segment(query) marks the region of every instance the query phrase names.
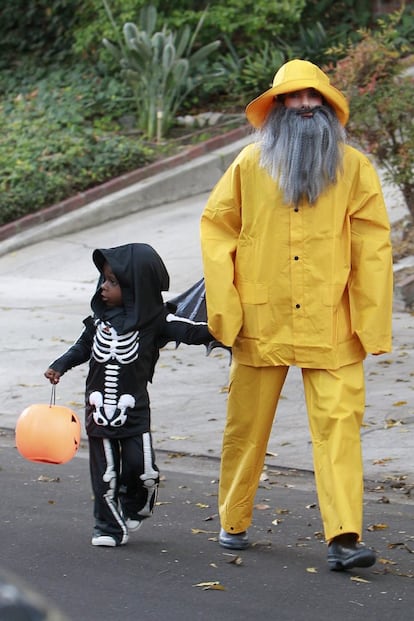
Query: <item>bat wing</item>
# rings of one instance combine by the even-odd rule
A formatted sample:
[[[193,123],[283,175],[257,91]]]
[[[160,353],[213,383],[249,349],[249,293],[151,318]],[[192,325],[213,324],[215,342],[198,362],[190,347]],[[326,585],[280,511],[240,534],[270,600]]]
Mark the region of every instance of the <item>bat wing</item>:
[[[169,300],[167,304],[173,308],[175,315],[189,319],[196,322],[203,322],[207,323],[207,317],[206,298],[204,278],[202,278],[189,288],[189,289]],[[206,353],[208,357],[214,348],[222,348],[229,352],[231,362],[231,348],[225,346],[217,340],[212,340],[206,347]],[[177,347],[180,345],[177,342]]]
[[[174,306],[176,315],[198,322],[207,322],[207,314],[205,296],[205,290],[204,279],[202,278],[184,292],[173,298],[168,301],[168,304]]]

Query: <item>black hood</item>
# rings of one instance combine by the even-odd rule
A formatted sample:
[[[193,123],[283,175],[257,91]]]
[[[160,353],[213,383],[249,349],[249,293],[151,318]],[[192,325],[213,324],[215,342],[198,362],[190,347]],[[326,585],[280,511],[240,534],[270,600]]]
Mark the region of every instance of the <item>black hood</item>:
[[[101,275],[97,290],[92,299],[91,306],[95,315],[101,319],[110,321],[119,334],[140,329],[158,316],[164,307],[162,292],[169,290],[169,276],[166,268],[160,256],[150,245],[142,243],[134,243],[107,249],[95,249],[92,256],[95,264]],[[109,309],[101,298],[101,288],[104,262],[109,264],[121,287],[123,299],[123,309]]]

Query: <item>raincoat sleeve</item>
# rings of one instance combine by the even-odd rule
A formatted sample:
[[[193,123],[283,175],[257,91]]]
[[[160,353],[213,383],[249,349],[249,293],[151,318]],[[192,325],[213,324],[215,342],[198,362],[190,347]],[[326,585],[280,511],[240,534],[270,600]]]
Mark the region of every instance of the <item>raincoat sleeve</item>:
[[[216,339],[226,346],[232,346],[241,328],[243,315],[239,295],[234,284],[234,264],[237,244],[241,226],[241,189],[240,168],[236,160],[225,173],[212,192],[201,218],[201,243],[203,259],[208,323],[209,329]]]
[[[358,180],[354,185],[353,198],[350,215],[351,229],[351,275],[349,287],[351,319],[352,331],[357,334],[366,353],[384,353],[392,350],[392,310],[393,288],[392,251],[390,240],[390,225],[378,177],[374,168],[365,156],[361,162]]]

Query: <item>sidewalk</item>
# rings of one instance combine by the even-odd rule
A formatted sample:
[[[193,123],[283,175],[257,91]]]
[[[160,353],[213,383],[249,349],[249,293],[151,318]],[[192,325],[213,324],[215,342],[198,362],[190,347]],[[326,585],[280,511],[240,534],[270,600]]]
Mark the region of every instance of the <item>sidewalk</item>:
[[[94,550],[89,546],[92,508],[85,445],[73,461],[62,467],[39,465],[22,460],[13,445],[13,431],[20,412],[30,403],[49,402],[50,386],[43,377],[43,370],[78,337],[98,276],[91,260],[92,249],[136,241],[151,243],[164,259],[171,276],[171,295],[184,290],[202,276],[198,224],[210,187],[246,140],[242,140],[176,169],[165,172],[0,243],[0,278],[2,347],[0,351],[0,429],[0,476],[3,501],[0,506],[2,563],[26,579],[74,619],[89,621],[147,620],[240,619],[262,615],[288,621],[316,621],[338,617],[345,620],[411,619],[414,595],[410,578],[414,575],[414,445],[413,436],[414,320],[396,298],[394,317],[394,349],[391,355],[367,358],[367,412],[362,434],[365,463],[366,493],[365,538],[383,558],[374,568],[338,575],[328,571],[314,489],[310,442],[299,370],[289,372],[270,443],[251,534],[256,545],[243,553],[240,566],[217,545],[218,521],[216,513],[217,482],[228,373],[228,354],[217,349],[206,359],[204,347],[168,346],[162,351],[151,390],[154,443],[164,480],[156,515],[124,549]],[[86,365],[66,373],[57,389],[57,401],[74,409],[81,418]],[[392,222],[401,218],[401,205],[391,191],[388,203]],[[222,591],[192,585],[217,581],[226,588]],[[193,181],[191,195],[182,196],[189,179]]]

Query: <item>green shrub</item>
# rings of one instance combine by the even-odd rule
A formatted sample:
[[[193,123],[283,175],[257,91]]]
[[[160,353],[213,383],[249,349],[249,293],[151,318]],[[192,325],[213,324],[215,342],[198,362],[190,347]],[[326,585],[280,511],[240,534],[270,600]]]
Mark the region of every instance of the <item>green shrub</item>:
[[[251,98],[258,96],[260,93],[271,87],[273,78],[276,71],[286,60],[284,53],[278,46],[271,45],[269,42],[265,42],[261,50],[255,53],[252,53],[247,56],[242,67],[240,77],[240,85],[244,92],[249,93]]]
[[[0,206],[0,225],[53,204],[78,192],[94,186],[125,172],[142,166],[153,159],[153,151],[136,136],[124,136],[117,118],[125,111],[119,105],[119,99],[124,91],[124,86],[119,84],[112,78],[104,78],[85,68],[67,69],[60,67],[53,71],[49,69],[48,78],[34,71],[31,80],[27,78],[21,88],[13,92],[10,87],[4,86],[5,95],[0,106]]]
[[[372,0],[344,0],[340,2],[334,2],[331,0],[307,0],[306,5],[303,11],[301,22],[304,29],[313,28],[314,25],[319,22],[325,30],[329,31],[329,37],[331,44],[352,40],[357,30],[361,28],[373,26],[374,19],[373,12],[373,4]]]
[[[37,56],[43,64],[52,59],[67,57],[70,53],[73,42],[73,35],[82,13],[81,7],[85,4],[83,0],[55,0],[51,2],[47,0],[3,0],[0,12],[0,69],[7,66],[22,55],[29,54]]]
[[[264,0],[212,0],[202,3],[194,1],[171,2],[166,0],[156,3],[159,13],[164,15],[170,27],[179,28],[186,24],[195,25],[203,12],[208,6],[208,14],[204,24],[201,42],[204,43],[217,37],[217,33],[226,34],[243,57],[245,49],[260,49],[264,42],[273,40],[277,36],[283,34],[287,37],[293,36],[300,20],[302,12],[306,4],[306,0],[275,0],[271,2]]]
[[[350,110],[349,133],[385,168],[388,178],[401,190],[413,219],[414,218],[414,76],[405,72],[406,66],[404,58],[411,50],[411,46],[402,46],[398,31],[395,26],[399,22],[400,14],[396,13],[389,18],[379,21],[377,29],[361,31],[359,43],[348,48],[345,57],[338,62],[331,76],[334,84],[346,94],[350,102]]]

